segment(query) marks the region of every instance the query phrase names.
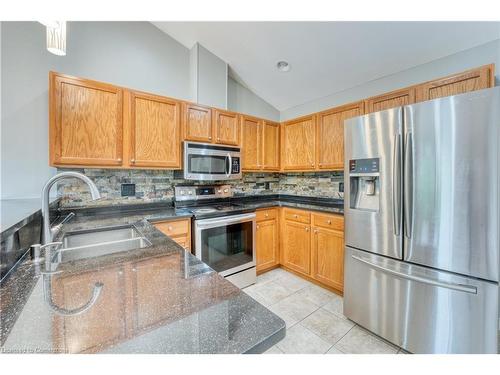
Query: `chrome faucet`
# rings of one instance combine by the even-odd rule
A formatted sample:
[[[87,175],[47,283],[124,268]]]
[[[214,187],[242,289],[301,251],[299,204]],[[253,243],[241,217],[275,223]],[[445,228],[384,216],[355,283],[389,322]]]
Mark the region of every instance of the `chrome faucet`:
[[[61,180],[69,178],[75,178],[79,179],[87,184],[88,186],[93,200],[101,198],[101,196],[96,186],[93,181],[86,176],[82,174],[77,172],[68,171],[57,174],[47,181],[43,188],[42,192],[41,203],[41,207],[43,222],[43,233],[42,244],[47,244],[51,242],[54,234],[50,227],[49,202],[49,195],[51,187],[56,183]],[[60,229],[60,225],[56,229]],[[63,222],[67,221],[66,218]]]

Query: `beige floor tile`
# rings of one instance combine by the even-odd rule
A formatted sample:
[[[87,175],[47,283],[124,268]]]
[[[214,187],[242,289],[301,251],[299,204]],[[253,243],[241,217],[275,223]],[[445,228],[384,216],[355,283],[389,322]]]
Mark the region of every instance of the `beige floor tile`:
[[[289,317],[294,320],[299,321],[303,319],[319,308],[320,307],[308,299],[295,293],[271,306]]]
[[[330,349],[331,345],[301,325],[297,325],[288,330],[287,331],[287,335],[283,340],[276,344],[285,354],[318,354],[325,353]]]
[[[280,301],[294,293],[294,291],[289,289],[286,287],[273,281],[269,281],[262,284],[257,284],[252,287],[251,292],[254,295],[258,295],[259,301],[263,301],[265,306],[268,306],[276,303]]]
[[[334,346],[325,354],[345,354]]]
[[[324,309],[319,309],[299,323],[332,345],[336,343],[354,327],[354,323],[348,320],[343,319],[332,313]]]
[[[283,351],[276,345],[273,346],[263,353],[264,354],[283,354]]]
[[[243,291],[244,292],[258,302],[263,305],[266,306],[267,301],[261,295],[257,293],[255,289],[256,287],[256,285],[252,285],[252,286],[242,289]]]
[[[343,298],[340,296],[333,293],[332,294],[331,299],[328,303],[323,306],[322,307],[328,311],[331,312],[344,319],[348,319],[343,315]]]
[[[287,330],[289,329],[299,322],[299,320],[290,316],[288,310],[280,305],[275,304],[275,305],[268,306],[267,308],[284,320],[286,325]]]
[[[285,272],[276,279],[275,278],[275,282],[288,288],[289,289],[293,290],[295,292],[313,284],[288,272]]]
[[[278,268],[270,271],[268,271],[258,276],[257,277],[257,284],[265,283],[276,279],[280,276],[287,272],[280,268]]]
[[[301,295],[313,302],[319,306],[323,306],[328,303],[333,299],[338,296],[331,292],[319,286],[313,284],[306,287],[297,292],[298,295]]]
[[[358,326],[354,326],[335,346],[335,347],[345,353],[352,354],[397,354],[398,348],[387,343],[376,336]]]

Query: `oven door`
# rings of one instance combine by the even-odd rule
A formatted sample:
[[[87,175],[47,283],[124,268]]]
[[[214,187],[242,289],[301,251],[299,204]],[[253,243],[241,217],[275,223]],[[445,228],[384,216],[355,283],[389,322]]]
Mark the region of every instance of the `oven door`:
[[[241,179],[242,176],[240,162],[240,149],[238,148],[196,143],[189,142],[185,144],[184,167],[184,175],[185,179],[194,180],[222,180]]]
[[[249,214],[235,215],[209,219],[195,220],[195,256],[208,265],[222,276],[226,276],[254,267],[256,263],[255,258],[255,213]]]

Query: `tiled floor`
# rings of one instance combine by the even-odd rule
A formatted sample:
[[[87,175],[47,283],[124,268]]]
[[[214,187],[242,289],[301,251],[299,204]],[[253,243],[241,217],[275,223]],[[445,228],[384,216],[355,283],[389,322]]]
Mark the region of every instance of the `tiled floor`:
[[[355,324],[342,314],[343,300],[340,296],[309,282],[281,269],[276,269],[259,276],[256,284],[244,289],[247,294],[267,307],[285,321],[287,326],[287,332],[285,338],[266,352],[271,354],[286,353],[292,354],[296,353],[359,354],[395,354],[403,351]]]

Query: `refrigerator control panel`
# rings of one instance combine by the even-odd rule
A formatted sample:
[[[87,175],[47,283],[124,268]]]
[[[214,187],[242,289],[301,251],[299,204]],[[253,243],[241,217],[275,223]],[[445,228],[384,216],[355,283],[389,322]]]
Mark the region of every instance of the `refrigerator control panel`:
[[[350,173],[379,173],[379,158],[372,158],[370,159],[353,159],[349,161],[349,169]]]

